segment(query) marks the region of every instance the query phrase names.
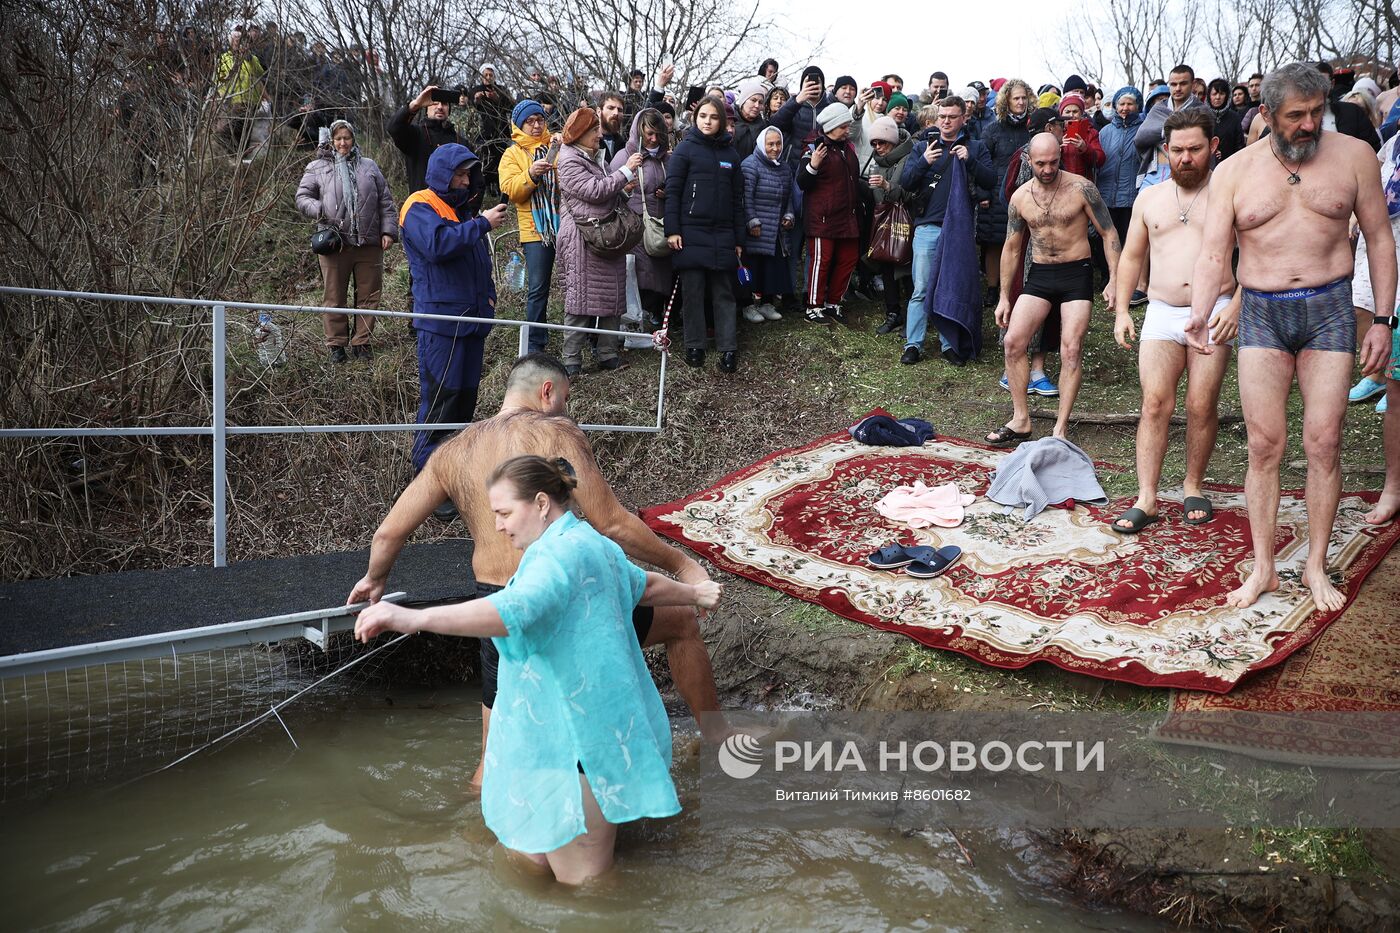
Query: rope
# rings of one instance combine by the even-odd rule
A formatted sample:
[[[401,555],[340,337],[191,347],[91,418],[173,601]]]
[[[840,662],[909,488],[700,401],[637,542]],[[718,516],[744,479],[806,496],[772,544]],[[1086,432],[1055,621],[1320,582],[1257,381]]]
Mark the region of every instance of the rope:
[[[172,768],[218,744],[251,728],[269,717],[276,717],[286,731],[294,746],[300,748],[280,715],[279,710],[285,707],[328,680],[357,665],[383,650],[396,646],[410,635],[405,633],[352,660],[322,677],[286,699],[270,707],[268,711],[226,732],[217,738],[154,770],[138,776],[113,789],[118,790],[130,784]]]
[[[660,329],[652,334],[653,343],[656,348],[664,353],[669,351],[670,339],[668,334],[673,307],[678,293],[679,285],[678,275],[673,285],[673,289],[666,306]]]

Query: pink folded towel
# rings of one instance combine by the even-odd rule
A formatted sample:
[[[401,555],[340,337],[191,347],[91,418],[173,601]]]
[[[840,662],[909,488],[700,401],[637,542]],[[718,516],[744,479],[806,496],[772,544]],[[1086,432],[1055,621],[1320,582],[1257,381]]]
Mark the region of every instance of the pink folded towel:
[[[915,529],[932,526],[955,527],[963,523],[965,507],[973,503],[975,496],[961,492],[956,484],[950,482],[933,488],[927,487],[922,481],[916,481],[914,485],[897,487],[878,502],[875,507],[885,517],[902,522]]]

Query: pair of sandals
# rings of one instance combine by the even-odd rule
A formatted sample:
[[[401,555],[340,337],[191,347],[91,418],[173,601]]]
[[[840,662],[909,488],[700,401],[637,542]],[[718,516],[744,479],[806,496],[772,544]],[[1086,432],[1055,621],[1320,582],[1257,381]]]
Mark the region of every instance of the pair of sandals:
[[[866,561],[873,569],[892,570],[903,568],[908,576],[920,578],[931,578],[939,576],[960,558],[962,551],[960,547],[950,545],[938,548],[923,546],[908,547],[897,544],[891,544],[867,556]]]
[[[1149,526],[1161,520],[1161,515],[1149,515],[1136,506],[1127,510],[1110,524],[1113,531],[1124,535],[1137,534]],[[1213,506],[1208,499],[1198,496],[1187,496],[1183,502],[1183,521],[1189,525],[1203,525],[1213,520]],[[1189,516],[1193,512],[1203,512],[1202,516],[1194,519]],[[1125,527],[1120,525],[1123,520],[1130,524]]]

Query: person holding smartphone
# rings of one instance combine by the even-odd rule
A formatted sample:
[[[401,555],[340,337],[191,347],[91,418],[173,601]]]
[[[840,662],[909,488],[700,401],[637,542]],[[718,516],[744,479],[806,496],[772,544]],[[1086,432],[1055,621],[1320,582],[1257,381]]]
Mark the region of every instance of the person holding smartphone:
[[[559,194],[555,176],[556,136],[549,131],[545,110],[537,101],[526,99],[516,104],[511,113],[512,144],[501,156],[497,167],[501,194],[515,206],[520,240],[527,268],[526,319],[540,324],[546,320],[555,258],[555,239],[559,226]],[[530,351],[544,351],[549,343],[550,331],[532,328],[528,338]]]
[[[1071,93],[1062,98],[1059,104],[1059,112],[1065,123],[1064,137],[1061,148],[1063,170],[1095,181],[1097,170],[1104,165],[1106,156],[1099,139],[1099,135],[1091,120],[1085,118],[1085,101],[1078,93]]]
[[[465,145],[466,141],[458,133],[449,118],[451,109],[460,98],[460,93],[431,84],[423,89],[417,97],[396,112],[385,124],[386,132],[403,155],[410,191],[418,191],[428,187],[425,180],[428,160],[438,147],[450,143]]]

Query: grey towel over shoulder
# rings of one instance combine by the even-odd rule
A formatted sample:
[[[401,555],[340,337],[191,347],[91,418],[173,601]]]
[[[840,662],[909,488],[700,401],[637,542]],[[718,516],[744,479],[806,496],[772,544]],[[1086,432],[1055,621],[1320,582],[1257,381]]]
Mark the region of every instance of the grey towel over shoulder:
[[[1021,445],[998,462],[987,497],[998,504],[1027,507],[1023,518],[1028,521],[1052,503],[1059,503],[1071,498],[1079,502],[1106,503],[1107,497],[1096,477],[1092,461],[1079,447],[1065,440],[1053,437],[1046,437]]]

